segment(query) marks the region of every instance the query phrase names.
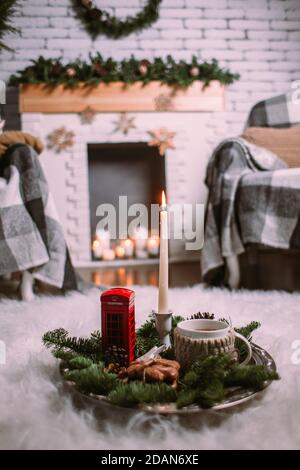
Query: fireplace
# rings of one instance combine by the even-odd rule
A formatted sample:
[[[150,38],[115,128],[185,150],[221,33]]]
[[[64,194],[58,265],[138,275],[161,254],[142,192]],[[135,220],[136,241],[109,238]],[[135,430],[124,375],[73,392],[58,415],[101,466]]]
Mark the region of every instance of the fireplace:
[[[117,238],[112,240],[110,248],[115,251],[115,257],[133,258],[152,257],[153,251],[147,249],[148,242],[152,240],[145,240],[144,250],[133,250],[133,253],[126,257],[126,241],[128,234],[123,234],[124,242],[118,239],[120,234],[119,222],[121,209],[119,203],[121,197],[127,196],[126,204],[128,208],[134,204],[142,204],[147,208],[148,218],[146,226],[150,238],[151,218],[151,204],[159,205],[162,191],[166,187],[165,170],[165,156],[160,156],[157,147],[150,147],[144,142],[120,142],[118,143],[106,143],[88,144],[88,168],[90,225],[92,240],[92,247],[97,248],[91,251],[93,259],[103,259],[103,252],[98,250],[100,244],[97,238],[97,226],[99,222],[99,216],[96,211],[100,204],[110,204],[116,209],[116,220]],[[128,216],[128,224],[133,220],[135,216]],[[113,252],[109,255],[114,257]],[[154,229],[159,227],[151,227]]]
[[[91,252],[91,243],[94,233],[95,221],[94,217],[96,205],[102,202],[104,196],[97,194],[94,203],[90,194],[95,186],[107,183],[101,179],[101,172],[111,171],[113,163],[118,167],[116,175],[121,183],[127,185],[122,191],[118,189],[118,194],[134,192],[130,196],[131,200],[142,199],[147,205],[150,201],[158,202],[160,188],[165,188],[169,204],[204,203],[206,199],[206,189],[204,183],[207,160],[223,128],[223,119],[216,120],[216,114],[207,112],[200,113],[174,112],[152,113],[140,112],[129,115],[135,118],[135,127],[126,134],[115,128],[120,116],[118,113],[97,113],[93,122],[88,125],[82,124],[80,117],[77,113],[36,113],[24,112],[22,116],[22,129],[37,135],[46,143],[48,135],[59,127],[64,126],[75,134],[73,147],[59,154],[48,148],[41,154],[40,159],[56,204],[74,265],[78,267],[111,266],[119,267],[146,264],[156,266],[157,258],[116,260],[112,263],[93,259]],[[168,149],[164,157],[159,156],[157,148],[147,146],[151,138],[148,132],[162,127],[166,127],[176,134],[174,140],[175,148]],[[170,253],[170,262],[200,258],[198,252],[185,250],[185,239],[173,240],[171,226]],[[144,177],[146,170],[149,174],[147,189],[138,187],[141,182],[145,183]],[[148,170],[146,165],[156,161],[154,182],[154,168]],[[108,193],[108,198],[117,196]],[[106,159],[108,169],[104,168]],[[120,184],[115,180],[114,185]]]

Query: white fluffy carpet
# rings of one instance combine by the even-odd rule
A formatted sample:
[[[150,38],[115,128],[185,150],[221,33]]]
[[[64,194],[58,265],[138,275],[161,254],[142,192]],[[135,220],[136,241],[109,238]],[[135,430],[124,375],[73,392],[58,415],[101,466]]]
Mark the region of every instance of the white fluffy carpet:
[[[87,335],[99,327],[100,314],[99,291],[93,288],[85,295],[76,293],[66,297],[40,297],[31,304],[5,299],[0,300],[0,340],[5,341],[7,349],[7,364],[0,366],[0,447],[4,449],[149,449],[153,448],[176,449],[291,449],[300,448],[300,365],[293,365],[291,361],[292,350],[291,345],[293,341],[300,338],[300,294],[291,294],[279,292],[233,292],[217,289],[206,290],[199,286],[191,288],[170,290],[171,307],[175,313],[188,315],[200,310],[212,311],[223,317],[230,315],[235,325],[241,325],[250,320],[260,320],[263,326],[255,335],[255,341],[270,351],[277,363],[282,379],[272,384],[262,399],[256,400],[238,412],[210,417],[205,416],[200,420],[193,419],[193,426],[182,425],[176,419],[155,421],[145,434],[139,428],[140,417],[123,425],[99,423],[90,410],[79,411],[75,409],[68,395],[62,393],[59,384],[56,362],[41,344],[41,336],[47,330],[63,327],[75,335]],[[155,288],[136,287],[137,323],[141,322],[156,305],[157,293]]]

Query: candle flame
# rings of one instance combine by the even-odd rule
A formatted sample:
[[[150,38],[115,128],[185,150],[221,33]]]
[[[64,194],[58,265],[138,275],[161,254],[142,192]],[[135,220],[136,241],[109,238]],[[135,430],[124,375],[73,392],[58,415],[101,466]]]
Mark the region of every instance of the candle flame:
[[[166,207],[166,198],[165,191],[162,191],[162,207]]]

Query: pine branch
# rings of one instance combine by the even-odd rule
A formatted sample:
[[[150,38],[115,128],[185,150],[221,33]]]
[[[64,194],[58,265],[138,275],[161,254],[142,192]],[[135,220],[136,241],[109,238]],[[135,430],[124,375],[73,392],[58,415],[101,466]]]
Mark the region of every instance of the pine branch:
[[[14,33],[18,32],[17,28],[12,26],[12,15],[16,12],[16,8],[18,4],[17,0],[1,0],[0,5],[0,53],[2,49],[13,50],[2,41],[3,37],[8,33]]]
[[[121,384],[108,395],[108,399],[113,403],[120,406],[129,407],[142,403],[165,403],[174,402],[176,399],[176,391],[166,384],[162,383],[148,384],[141,382],[131,382],[127,384]]]
[[[46,347],[53,350],[54,354],[61,350],[74,352],[90,358],[94,358],[96,360],[100,360],[102,357],[101,339],[101,335],[99,331],[95,331],[90,338],[83,338],[71,337],[65,329],[61,328],[45,333],[43,337],[43,342]]]
[[[267,380],[279,380],[278,373],[273,371],[262,365],[250,365],[244,366],[234,365],[229,355],[223,354],[216,356],[211,356],[201,361],[195,362],[191,368],[185,375],[183,379],[183,390],[179,393],[177,403],[178,409],[192,404],[197,404],[203,407],[210,407],[224,398],[226,387],[238,386],[258,390],[263,388]]]
[[[252,333],[262,325],[260,323],[256,321],[253,321],[251,322],[245,326],[240,328],[235,328],[235,331],[242,335],[243,336],[250,341],[252,340]]]
[[[225,386],[229,387],[234,386],[241,386],[258,390],[262,389],[266,381],[273,380],[278,380],[279,376],[277,372],[271,370],[262,365],[247,365],[245,366],[235,366],[228,374],[225,379]]]
[[[93,364],[87,368],[79,369],[75,369],[64,373],[65,379],[76,383],[77,387],[82,391],[86,393],[91,393],[101,395],[106,395],[110,392],[116,388],[118,380],[116,375],[104,371],[104,364]]]

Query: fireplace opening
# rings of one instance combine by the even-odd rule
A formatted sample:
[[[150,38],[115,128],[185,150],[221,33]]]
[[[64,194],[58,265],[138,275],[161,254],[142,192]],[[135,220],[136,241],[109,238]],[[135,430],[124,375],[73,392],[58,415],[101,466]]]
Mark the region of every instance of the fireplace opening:
[[[130,239],[124,240],[101,240],[101,234],[96,234],[96,228],[100,219],[96,214],[97,207],[101,204],[106,203],[112,204],[116,208],[117,224],[117,233],[119,233],[118,223],[119,219],[119,196],[127,196],[128,207],[133,204],[144,204],[148,210],[148,226],[150,228],[151,204],[160,204],[161,192],[166,187],[165,158],[159,155],[157,147],[150,147],[145,143],[124,143],[114,143],[88,144],[88,168],[90,215],[92,258],[111,261],[117,258],[142,258],[158,256],[158,240],[150,239],[138,242]],[[128,223],[133,218],[128,217]]]

